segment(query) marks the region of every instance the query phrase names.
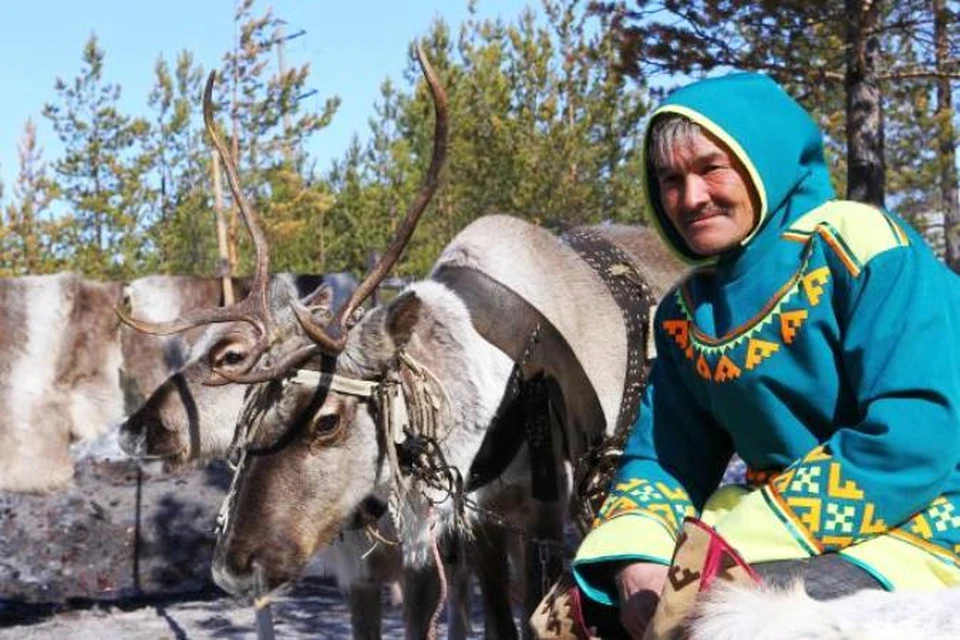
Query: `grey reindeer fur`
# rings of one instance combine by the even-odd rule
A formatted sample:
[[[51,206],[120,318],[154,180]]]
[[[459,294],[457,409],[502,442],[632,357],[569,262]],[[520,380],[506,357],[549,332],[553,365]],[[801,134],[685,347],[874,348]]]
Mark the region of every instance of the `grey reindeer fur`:
[[[336,361],[338,375],[371,379],[396,366],[399,347],[442,380],[446,437],[440,444],[446,459],[465,478],[503,395],[514,362],[482,338],[473,327],[468,310],[453,289],[429,279],[412,284],[394,300],[369,312],[350,332],[345,350]],[[623,318],[605,283],[576,253],[550,232],[515,218],[497,215],[480,218],[454,237],[433,268],[451,265],[472,267],[510,287],[548,318],[569,342],[595,388],[604,412],[606,432],[613,431],[623,391],[627,352]],[[263,498],[237,509],[219,542],[214,563],[216,579],[226,590],[245,594],[251,587],[250,576],[243,571],[243,558],[255,554],[261,567],[281,567],[273,574],[280,580],[310,552],[312,541],[280,558],[276,553],[277,543],[294,550],[289,540],[275,541],[263,526],[270,517],[300,518],[304,512],[312,513],[311,540],[326,539],[332,523],[342,517],[368,493],[386,497],[395,489],[389,469],[380,458],[375,421],[366,404],[331,391],[314,416],[345,415],[349,424],[335,446],[317,449],[308,463],[301,459],[278,486],[324,486],[326,495],[295,498],[283,493],[289,504],[277,505],[280,494],[260,483],[278,475],[256,459],[244,471],[241,487],[250,483]],[[430,558],[432,538],[470,536],[478,516],[468,510],[466,524],[459,520],[449,500],[429,508],[414,490],[401,508],[405,564],[417,568]],[[501,478],[470,496],[487,509],[498,504],[504,493],[529,490],[528,455],[522,450]],[[287,423],[306,406],[312,393],[289,386],[257,414],[268,432]],[[641,278],[656,273],[650,280],[657,295],[683,272],[676,260],[662,261],[662,251],[655,257],[632,255]],[[563,496],[538,525],[531,509],[516,516],[518,526],[540,526],[549,521],[552,535],[561,535],[567,500]],[[652,237],[653,231],[641,228],[597,227],[602,236],[637,234]],[[349,479],[342,477],[349,459]]]

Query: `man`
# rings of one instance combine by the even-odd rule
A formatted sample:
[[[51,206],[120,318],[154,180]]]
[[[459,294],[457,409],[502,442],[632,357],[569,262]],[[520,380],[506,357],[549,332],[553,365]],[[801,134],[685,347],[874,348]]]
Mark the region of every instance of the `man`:
[[[960,584],[960,289],[954,275],[939,263],[920,237],[895,215],[861,204],[836,200],[824,161],[821,133],[805,111],[768,77],[754,74],[736,74],[692,84],[672,94],[652,116],[646,136],[645,187],[662,239],[696,269],[658,307],[655,325],[658,357],[619,470],[596,523],[579,550],[573,569],[583,595],[600,604],[619,607],[621,623],[633,637],[641,637],[663,588],[679,528],[685,516],[701,516],[764,577],[772,580],[786,568],[803,576],[812,597],[829,598],[861,588],[934,588]],[[716,492],[725,464],[734,451],[746,461],[751,488]]]

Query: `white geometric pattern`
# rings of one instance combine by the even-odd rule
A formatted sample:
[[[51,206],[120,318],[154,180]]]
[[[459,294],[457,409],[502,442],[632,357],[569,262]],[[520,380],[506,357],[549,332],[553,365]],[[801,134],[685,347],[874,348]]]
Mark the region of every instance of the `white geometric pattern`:
[[[794,492],[804,492],[814,494],[819,494],[820,490],[819,479],[821,475],[821,467],[799,467],[796,472],[793,480],[790,485],[790,490]]]
[[[836,503],[827,503],[826,510],[829,517],[826,519],[825,528],[831,531],[835,531],[839,528],[840,532],[848,534],[853,533],[853,524],[852,519],[856,514],[856,507],[840,505]]]
[[[929,512],[930,517],[934,522],[934,526],[937,531],[943,532],[953,528],[960,528],[960,516],[954,515],[955,508],[954,504],[947,503],[930,507]]]
[[[642,502],[648,502],[652,500],[663,501],[664,499],[663,495],[656,490],[651,484],[645,484],[629,493]]]

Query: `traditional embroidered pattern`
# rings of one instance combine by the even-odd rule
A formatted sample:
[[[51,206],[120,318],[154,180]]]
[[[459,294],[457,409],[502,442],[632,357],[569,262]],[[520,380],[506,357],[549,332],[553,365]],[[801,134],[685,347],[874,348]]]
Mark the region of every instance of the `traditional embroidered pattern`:
[[[676,532],[685,517],[697,515],[686,491],[680,485],[672,487],[662,482],[653,482],[643,479],[633,479],[615,484],[600,510],[593,524],[594,528],[607,521],[625,514],[640,514],[657,520],[672,532]]]
[[[891,535],[923,549],[950,565],[960,568],[960,507],[943,496],[939,496],[925,509],[915,515],[905,523],[893,529]]]
[[[876,255],[891,248],[909,245],[909,239],[892,216],[873,206],[847,201],[832,201],[813,210],[799,220],[788,230],[782,234],[783,239],[807,243],[813,235],[819,236],[839,259],[853,277],[859,277],[866,263]]]
[[[876,508],[854,481],[843,477],[841,464],[832,457],[824,446],[820,446],[772,480],[765,490],[770,493],[779,516],[799,529],[811,546],[821,552],[836,551],[871,536],[886,532],[887,523],[875,516]]]
[[[875,505],[854,481],[844,477],[841,463],[834,459],[823,445],[815,449],[800,461],[772,479],[764,489],[770,498],[769,502],[779,517],[797,534],[803,538],[804,545],[814,552],[833,552],[876,535],[888,533],[922,548],[948,563],[960,567],[960,559],[954,546],[960,545],[960,509],[942,495],[907,522],[891,530],[885,521],[877,515]]]
[[[807,255],[802,267],[767,305],[768,310],[750,322],[732,332],[723,341],[712,341],[697,330],[692,318],[691,307],[684,287],[679,287],[675,295],[682,318],[662,320],[661,327],[683,353],[685,358],[691,361],[695,371],[702,379],[716,383],[723,383],[738,379],[744,370],[753,371],[786,346],[792,345],[809,316],[809,309],[819,305],[827,290],[831,275],[828,267],[818,267],[806,272],[809,260]],[[770,326],[774,327],[773,331],[763,331]]]

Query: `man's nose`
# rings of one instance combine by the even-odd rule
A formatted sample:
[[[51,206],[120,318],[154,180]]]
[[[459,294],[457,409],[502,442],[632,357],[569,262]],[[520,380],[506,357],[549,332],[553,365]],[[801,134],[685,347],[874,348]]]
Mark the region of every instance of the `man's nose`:
[[[697,211],[710,201],[709,191],[706,184],[702,177],[696,174],[687,174],[684,178],[684,185],[682,203],[684,210],[689,211]]]

